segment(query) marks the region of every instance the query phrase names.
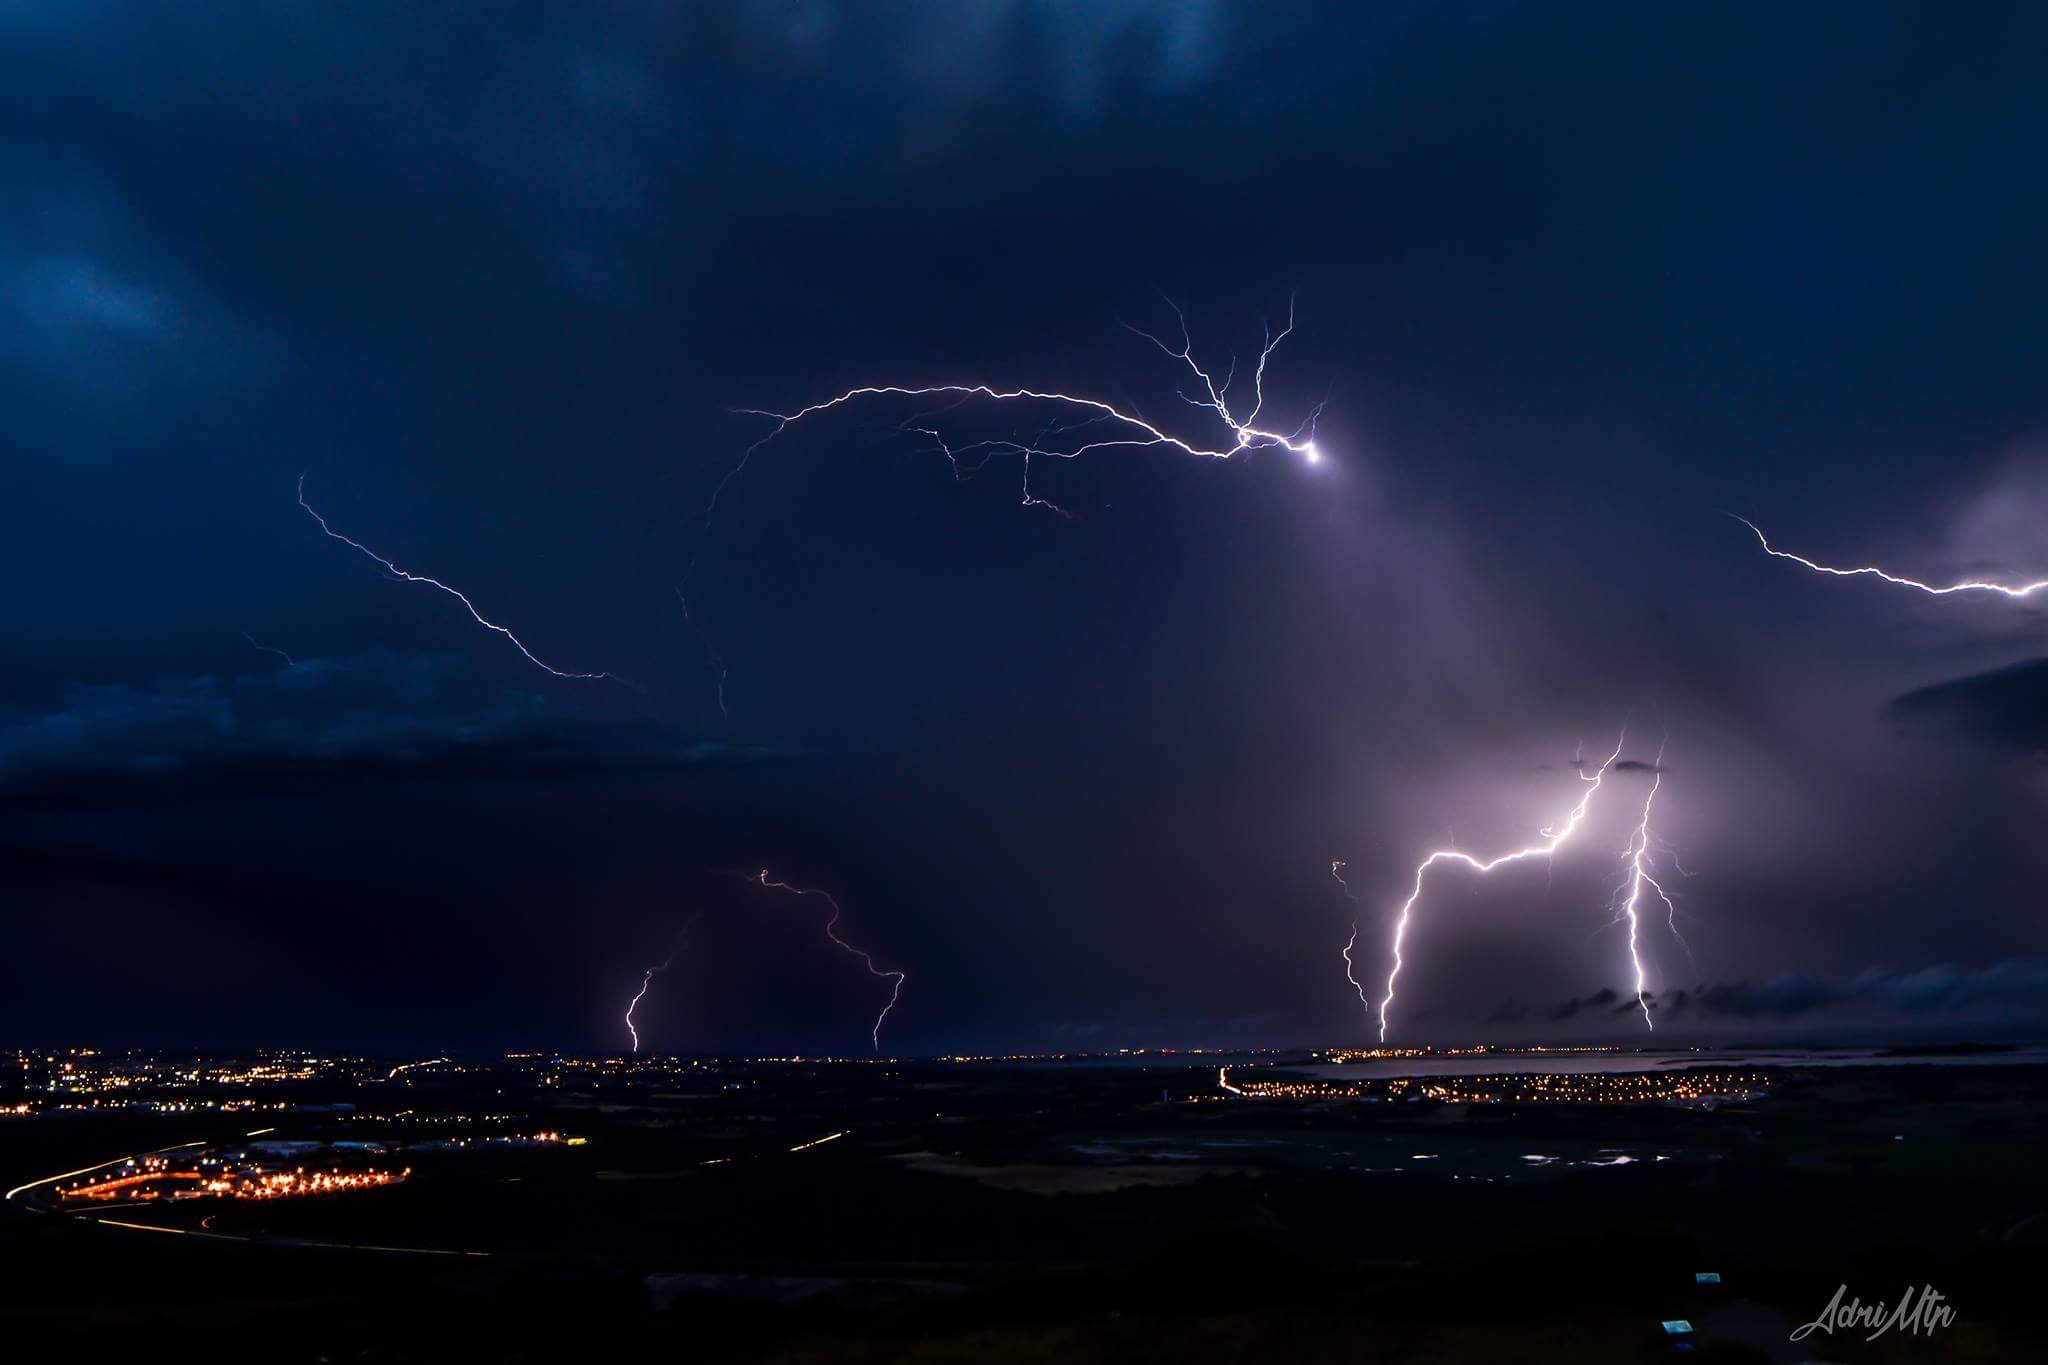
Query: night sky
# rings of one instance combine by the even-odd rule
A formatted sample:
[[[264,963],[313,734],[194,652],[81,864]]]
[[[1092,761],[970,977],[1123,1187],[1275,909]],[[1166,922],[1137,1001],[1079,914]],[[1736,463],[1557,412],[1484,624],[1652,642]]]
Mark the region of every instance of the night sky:
[[[614,1050],[642,971],[675,951],[637,1016],[655,1051],[862,1050],[885,989],[825,939],[819,907],[748,884],[759,869],[839,896],[845,934],[910,979],[882,1040],[894,1051],[1366,1042],[1375,1031],[1338,958],[1353,918],[1330,861],[1358,894],[1360,975],[1379,996],[1394,911],[1429,849],[1521,847],[1579,798],[1574,758],[1628,742],[1576,841],[1550,865],[1434,878],[1408,940],[1390,1041],[1645,1039],[1610,895],[1659,744],[1668,741],[1654,828],[1689,954],[1655,913],[1640,935],[1661,1040],[2034,1037],[2048,1021],[2048,604],[1823,578],[1765,555],[1735,513],[1805,556],[1924,577],[2048,577],[2048,7],[1987,4],[756,3],[743,6],[100,5],[0,8],[0,905],[0,1024],[14,1042]],[[1252,358],[1295,296],[1299,324],[1268,366],[1266,417],[1290,427],[1322,402],[1317,466],[1269,449],[1220,460],[1125,448],[1031,468],[1069,517],[1022,505],[1014,458],[959,480],[898,402],[855,403],[788,428],[705,506],[768,420],[858,384],[998,383],[1089,393],[1211,442],[1218,426],[1175,396],[1188,377],[1124,324],[1174,332],[1171,298],[1216,366]],[[617,679],[551,678],[431,587],[394,581],[299,509],[298,479],[335,529],[461,590],[553,666]],[[976,433],[1038,434],[1047,413],[959,412]]]

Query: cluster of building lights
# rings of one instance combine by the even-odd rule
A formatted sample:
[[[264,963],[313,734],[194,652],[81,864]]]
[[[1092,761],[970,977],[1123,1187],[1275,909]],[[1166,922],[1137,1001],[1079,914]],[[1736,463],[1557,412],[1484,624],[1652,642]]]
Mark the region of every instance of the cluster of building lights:
[[[1717,1101],[1747,1099],[1768,1089],[1768,1081],[1760,1072],[1692,1072],[1609,1074],[1554,1073],[1443,1078],[1397,1078],[1382,1080],[1335,1081],[1280,1075],[1240,1079],[1227,1086],[1231,1093],[1253,1098],[1296,1100],[1421,1099],[1464,1104],[1627,1104]]]
[[[220,1176],[206,1182],[201,1188],[205,1194],[246,1199],[272,1199],[341,1193],[389,1185],[407,1179],[409,1168],[398,1171],[368,1170],[345,1171],[337,1170],[305,1172],[302,1168],[287,1172],[282,1171]]]
[[[1248,1079],[1227,1083],[1229,1093],[1255,1098],[1298,1100],[1333,1099],[1355,1099],[1373,1097],[1373,1091],[1364,1084],[1330,1082],[1301,1078],[1276,1078],[1270,1079]]]
[[[194,1168],[172,1166],[158,1156],[125,1163],[111,1172],[57,1187],[61,1200],[139,1202],[207,1197],[261,1200],[343,1193],[390,1185],[408,1178],[411,1169],[392,1171],[374,1169],[278,1170],[224,1163],[209,1157]]]
[[[1516,1046],[1470,1045],[1461,1047],[1393,1047],[1379,1046],[1363,1048],[1340,1047],[1319,1050],[1315,1055],[1321,1060],[1333,1063],[1451,1057],[1545,1055],[1592,1055],[1624,1051],[1618,1046]]]
[[[183,1057],[174,1060],[153,1052],[107,1052],[81,1047],[61,1052],[14,1052],[26,1089],[64,1095],[91,1095],[140,1089],[175,1090],[215,1087],[250,1087],[332,1079],[350,1079],[361,1074],[366,1064],[362,1059],[326,1058],[301,1053],[258,1053],[246,1058],[214,1059]]]
[[[372,1112],[351,1112],[338,1116],[344,1122],[367,1123],[378,1125],[399,1124],[430,1125],[487,1124],[492,1125],[507,1124],[517,1120],[522,1116],[509,1113],[488,1113],[424,1112],[414,1109],[406,1109],[390,1113]]]
[[[88,1100],[46,1103],[38,1111],[22,1105],[19,1112],[76,1113],[100,1111],[122,1111],[158,1114],[219,1113],[245,1113],[286,1110],[291,1107],[284,1101],[260,1101],[250,1098],[223,1100],[147,1098],[102,1098],[97,1096]]]
[[[411,1144],[413,1150],[440,1151],[464,1150],[473,1147],[523,1147],[557,1145],[575,1147],[587,1145],[589,1139],[578,1136],[566,1136],[556,1130],[535,1133],[487,1136],[459,1136]]]
[[[1417,1086],[1424,1098],[1455,1103],[1514,1103],[1623,1104],[1744,1100],[1769,1088],[1766,1078],[1757,1072],[1681,1072],[1625,1075],[1585,1074],[1550,1074],[1456,1078],[1406,1083]]]

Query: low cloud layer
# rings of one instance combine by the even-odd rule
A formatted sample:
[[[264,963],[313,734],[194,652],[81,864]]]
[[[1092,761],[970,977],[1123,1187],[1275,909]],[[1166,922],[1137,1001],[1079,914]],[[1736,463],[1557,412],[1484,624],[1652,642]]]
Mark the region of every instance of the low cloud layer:
[[[2037,659],[1911,691],[1895,699],[1887,709],[1892,718],[1905,722],[1947,725],[1980,744],[2032,753],[2048,752],[2048,659]]]
[[[0,787],[39,787],[83,781],[168,778],[251,770],[318,772],[345,770],[408,771],[456,766],[510,774],[665,767],[767,756],[761,751],[696,740],[647,724],[598,720],[573,706],[537,695],[482,689],[454,656],[405,656],[377,650],[343,657],[302,659],[266,672],[165,677],[142,683],[74,685],[56,709],[0,713]]]
[[[2015,959],[1972,968],[1944,962],[1908,971],[1872,969],[1847,979],[1792,974],[1761,980],[1737,980],[1676,989],[1647,997],[1651,1012],[1659,1017],[1772,1020],[1798,1018],[1852,1008],[1899,1015],[1965,1011],[1981,1007],[2011,1009],[2048,1008],[2048,963]],[[1556,1003],[1546,1013],[1554,1021],[1641,1009],[1633,993],[1604,988],[1589,995]],[[1504,1011],[1495,1018],[1523,1017]]]

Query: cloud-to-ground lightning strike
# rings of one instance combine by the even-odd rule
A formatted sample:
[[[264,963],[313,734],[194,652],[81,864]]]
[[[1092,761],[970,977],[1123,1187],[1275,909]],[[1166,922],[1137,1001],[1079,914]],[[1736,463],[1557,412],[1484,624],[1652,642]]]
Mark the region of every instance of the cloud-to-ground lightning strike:
[[[2048,587],[2048,578],[2020,584],[2006,584],[1976,580],[1965,580],[1942,585],[1932,584],[1892,574],[1874,566],[1843,568],[1824,565],[1804,557],[1772,546],[1762,530],[1745,518],[1728,514],[1752,530],[1767,554],[1796,563],[1816,573],[1837,577],[1873,577],[1894,585],[1910,588],[1929,595],[1942,596],[1976,592],[1987,592],[2013,599],[2025,599]]]
[[[674,962],[674,953],[657,965],[644,971],[642,984],[637,993],[631,998],[624,1015],[624,1024],[630,1035],[630,1049],[633,1054],[638,1054],[641,1038],[634,1022],[634,1013],[650,989],[653,977],[667,970]]]
[[[640,988],[628,1003],[624,1016],[624,1024],[630,1036],[632,1054],[638,1054],[641,1039],[634,1020],[635,1011],[647,994],[655,976],[667,971],[687,945],[688,935],[702,913],[692,914],[678,931],[673,942],[672,950],[665,959],[658,964],[645,970]]]
[[[764,869],[754,878],[764,887],[785,892],[797,897],[819,897],[831,908],[831,914],[825,925],[826,936],[833,944],[862,961],[871,975],[893,981],[891,995],[875,1019],[871,1031],[871,1040],[875,1049],[879,1053],[879,1030],[898,1001],[908,974],[898,970],[885,970],[877,967],[869,953],[840,937],[836,928],[843,911],[835,898],[825,891],[798,887],[772,878],[770,872]]]
[[[1349,938],[1340,952],[1345,965],[1345,976],[1356,992],[1361,1004],[1370,1011],[1371,1003],[1364,986],[1355,975],[1353,953],[1360,931],[1357,899],[1349,887],[1342,874],[1347,864],[1341,860],[1332,860],[1330,867],[1330,875],[1342,889],[1347,900],[1351,902],[1354,911]]]
[[[393,576],[403,581],[428,585],[458,600],[477,623],[507,639],[524,657],[547,673],[560,678],[585,680],[611,678],[615,675],[604,672],[581,672],[558,669],[539,658],[508,628],[484,617],[469,598],[459,590],[436,579],[406,571],[361,543],[334,530],[325,518],[307,502],[304,490],[305,478],[302,474],[298,483],[298,503],[315,521],[326,535],[351,547],[378,564]]]
[[[1671,931],[1683,943],[1676,926],[1676,907],[1666,890],[1656,878],[1650,864],[1652,841],[1650,830],[1653,808],[1663,780],[1664,746],[1660,744],[1654,768],[1651,786],[1645,798],[1640,819],[1634,827],[1623,855],[1628,872],[1615,894],[1618,918],[1626,918],[1629,950],[1634,973],[1635,994],[1647,1027],[1654,1028],[1646,995],[1646,980],[1639,949],[1640,910],[1645,887],[1665,906]]]
[[[1224,460],[1253,449],[1284,449],[1314,464],[1322,458],[1313,436],[1320,405],[1291,433],[1259,425],[1265,402],[1263,383],[1269,358],[1295,327],[1291,300],[1288,324],[1277,333],[1267,332],[1252,378],[1252,402],[1241,418],[1232,408],[1230,399],[1235,363],[1220,382],[1195,359],[1184,316],[1174,307],[1182,335],[1178,349],[1143,329],[1129,328],[1184,365],[1200,387],[1198,393],[1179,395],[1191,405],[1214,413],[1229,439],[1217,445],[1172,434],[1135,413],[1086,395],[1022,387],[1005,389],[981,382],[920,385],[863,385],[790,412],[740,408],[740,413],[773,419],[774,427],[751,446],[715,489],[706,510],[707,520],[728,485],[743,471],[753,455],[797,421],[867,398],[948,398],[956,405],[980,398],[992,403],[1038,403],[1073,412],[1075,419],[1062,425],[1054,421],[1034,440],[983,440],[954,448],[931,426],[905,427],[933,438],[958,475],[963,472],[962,456],[1014,454],[1023,458],[1023,504],[1060,509],[1030,492],[1030,461],[1035,457],[1071,459],[1099,450],[1122,447],[1167,447],[1195,456]],[[1077,439],[1048,444],[1056,434]]]
[[[1590,776],[1581,771],[1578,776],[1586,785],[1579,800],[1561,824],[1542,830],[1542,841],[1484,861],[1458,849],[1433,850],[1417,867],[1411,892],[1398,911],[1392,946],[1393,961],[1379,1008],[1379,1038],[1386,1041],[1389,1008],[1394,998],[1396,981],[1403,965],[1402,946],[1411,917],[1423,891],[1429,870],[1440,862],[1458,862],[1483,875],[1507,864],[1554,855],[1579,829],[1593,799],[1621,754],[1626,733]],[[1629,894],[1622,908],[1630,926],[1630,953],[1635,972],[1637,998],[1643,1007],[1646,1024],[1651,1020],[1646,1000],[1645,977],[1637,945],[1637,914],[1644,886],[1651,886],[1661,898],[1664,894],[1647,867],[1650,810],[1661,782],[1661,763],[1638,825],[1641,849],[1633,836],[1626,854],[1632,869],[1629,880],[1624,884]]]

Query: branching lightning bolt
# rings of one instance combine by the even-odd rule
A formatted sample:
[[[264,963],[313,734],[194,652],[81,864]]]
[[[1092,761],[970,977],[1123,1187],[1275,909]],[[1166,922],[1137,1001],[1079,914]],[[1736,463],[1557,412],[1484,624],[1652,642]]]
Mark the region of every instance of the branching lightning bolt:
[[[871,1040],[875,1049],[879,1053],[879,1032],[883,1023],[896,1005],[908,976],[903,971],[879,969],[869,953],[840,937],[836,928],[843,911],[835,898],[825,891],[798,887],[772,878],[765,868],[757,874],[756,880],[764,887],[782,891],[797,897],[819,897],[831,908],[831,914],[825,925],[826,936],[833,944],[862,961],[869,973],[878,978],[890,979],[893,983],[890,997],[875,1019],[871,1031]]]
[[[1914,589],[1930,595],[1941,596],[1974,592],[1994,593],[2012,599],[2024,599],[2048,587],[2048,578],[2016,585],[1974,580],[1966,580],[1944,585],[1937,585],[1895,575],[1874,566],[1844,568],[1828,566],[1772,546],[1762,530],[1745,518],[1728,514],[1754,532],[1766,554],[1796,563],[1814,572],[1835,577],[1873,577],[1895,585]]]
[[[1360,931],[1357,899],[1341,874],[1347,865],[1343,860],[1332,860],[1330,867],[1330,875],[1343,890],[1346,899],[1351,902],[1354,910],[1350,935],[1341,952],[1345,967],[1346,979],[1354,988],[1362,1005],[1370,1011],[1371,1003],[1364,986],[1355,976],[1353,954]]]
[[[393,576],[407,582],[423,584],[435,588],[459,601],[475,621],[487,629],[501,635],[532,663],[546,672],[560,678],[589,680],[615,677],[607,672],[580,672],[558,669],[539,658],[508,628],[483,616],[463,592],[437,579],[408,572],[359,542],[334,530],[325,518],[307,502],[304,492],[305,475],[298,481],[298,504],[312,517],[327,536],[351,547],[378,564]]]
[[[1322,458],[1313,433],[1323,405],[1317,404],[1291,432],[1260,424],[1265,405],[1264,377],[1272,355],[1295,327],[1294,302],[1290,297],[1287,325],[1275,333],[1268,327],[1251,378],[1251,404],[1240,416],[1230,397],[1236,370],[1235,359],[1220,381],[1196,359],[1183,312],[1168,298],[1180,327],[1179,348],[1149,332],[1125,325],[1183,366],[1199,388],[1179,394],[1189,405],[1205,410],[1221,422],[1225,439],[1217,443],[1173,434],[1136,412],[1090,396],[1030,387],[1001,388],[987,382],[920,385],[861,385],[791,412],[739,407],[735,413],[769,419],[773,426],[747,448],[714,487],[700,517],[707,535],[726,491],[744,474],[755,456],[794,423],[866,399],[940,399],[938,407],[906,416],[898,430],[927,437],[948,462],[956,479],[965,479],[996,457],[1009,455],[1021,458],[1021,503],[1068,517],[1068,511],[1033,489],[1030,464],[1035,457],[1069,460],[1104,449],[1166,447],[1197,457],[1225,459],[1256,449],[1283,449],[1314,465]],[[994,405],[1029,404],[1053,410],[1036,437],[1027,439],[985,439],[954,443],[933,421],[977,400]],[[697,566],[694,556],[678,589],[686,624],[702,638],[717,677],[720,715],[730,722],[726,685],[730,669],[716,646],[692,616],[687,595]]]
[[[706,512],[707,520],[727,487],[743,471],[753,455],[797,421],[867,398],[952,398],[957,405],[978,398],[994,403],[1040,402],[1074,413],[1076,419],[1063,425],[1053,422],[1035,440],[981,440],[955,448],[931,427],[907,427],[933,438],[958,475],[980,465],[962,465],[962,457],[1011,454],[1023,457],[1025,505],[1054,505],[1029,491],[1029,464],[1033,457],[1070,459],[1107,448],[1168,447],[1195,456],[1222,460],[1259,447],[1284,449],[1313,464],[1322,458],[1312,434],[1320,406],[1291,433],[1259,425],[1265,402],[1263,383],[1269,358],[1294,328],[1294,308],[1290,299],[1288,326],[1266,336],[1252,377],[1252,404],[1241,418],[1233,409],[1229,398],[1235,364],[1220,383],[1195,359],[1184,316],[1169,300],[1180,323],[1181,343],[1178,349],[1143,329],[1129,328],[1184,365],[1200,386],[1199,393],[1180,395],[1191,405],[1212,412],[1226,428],[1228,441],[1212,445],[1169,433],[1136,413],[1094,397],[1053,390],[996,387],[985,383],[920,385],[863,385],[790,412],[739,408],[740,413],[772,419],[774,427],[751,446],[715,489]],[[1077,440],[1048,444],[1054,436],[1080,436]],[[1081,435],[1101,427],[1100,435]]]
[[[637,993],[631,999],[625,1012],[624,1022],[631,1039],[631,1052],[637,1054],[640,1044],[640,1036],[634,1023],[635,1010],[647,993],[655,976],[665,971],[674,963],[674,953],[669,958],[645,971],[642,984]]]
[[[1234,360],[1221,383],[1195,357],[1184,314],[1169,298],[1182,337],[1178,348],[1137,327],[1128,328],[1180,363],[1200,386],[1197,394],[1180,394],[1189,404],[1212,413],[1224,426],[1228,440],[1215,445],[1172,434],[1137,414],[1095,397],[1037,388],[1001,388],[985,383],[857,386],[825,400],[788,412],[754,408],[735,409],[740,414],[771,419],[773,427],[748,447],[714,487],[701,516],[707,533],[726,491],[746,471],[754,456],[796,422],[861,400],[887,398],[948,400],[935,411],[918,412],[905,419],[900,429],[930,438],[958,478],[966,477],[997,456],[1018,455],[1022,463],[1021,503],[1067,516],[1066,510],[1032,490],[1031,461],[1036,457],[1070,460],[1095,451],[1113,448],[1169,447],[1194,456],[1224,460],[1253,449],[1283,449],[1314,465],[1322,458],[1313,435],[1321,404],[1291,433],[1260,425],[1265,403],[1263,384],[1269,359],[1294,328],[1294,301],[1290,297],[1288,323],[1277,334],[1268,329],[1252,377],[1252,404],[1241,418],[1229,400],[1236,369]],[[1055,414],[1034,439],[979,440],[955,445],[930,421],[976,399],[993,404],[1049,404]],[[691,617],[686,593],[696,570],[694,557],[678,590],[687,624],[703,638],[718,678],[720,714],[729,720],[726,694],[727,666],[719,651]]]
[[[1403,965],[1402,946],[1413,911],[1423,892],[1428,871],[1440,862],[1458,862],[1483,875],[1501,866],[1535,858],[1549,858],[1572,837],[1582,823],[1591,802],[1620,754],[1625,738],[1625,732],[1616,747],[1589,778],[1582,770],[1578,777],[1587,785],[1579,800],[1560,826],[1543,830],[1541,842],[1484,861],[1459,849],[1435,849],[1417,867],[1411,892],[1401,906],[1397,917],[1392,948],[1393,962],[1379,1009],[1379,1037],[1384,1043],[1388,1024],[1388,1011],[1395,995],[1396,981]]]
[[[1667,921],[1674,937],[1685,943],[1676,926],[1676,906],[1655,875],[1649,863],[1653,843],[1650,827],[1653,809],[1663,778],[1664,745],[1660,744],[1651,785],[1643,804],[1641,817],[1633,829],[1623,855],[1628,871],[1614,898],[1618,906],[1617,917],[1627,919],[1629,951],[1634,972],[1635,993],[1647,1027],[1654,1028],[1646,996],[1646,980],[1639,949],[1640,909],[1646,887],[1667,909]]]
[[[1640,946],[1641,915],[1646,893],[1664,905],[1672,935],[1685,945],[1676,923],[1676,905],[1654,872],[1653,851],[1664,851],[1652,833],[1652,818],[1664,775],[1664,744],[1660,743],[1649,789],[1622,855],[1626,872],[1611,901],[1616,919],[1628,925],[1628,948],[1633,971],[1635,996],[1647,1027],[1654,1028]],[[1543,841],[1485,861],[1457,849],[1434,850],[1418,865],[1412,891],[1400,909],[1393,942],[1393,962],[1380,1008],[1380,1040],[1385,1042],[1388,1009],[1394,997],[1395,982],[1403,963],[1401,948],[1407,924],[1423,890],[1427,871],[1439,862],[1455,861],[1483,874],[1505,864],[1536,858],[1550,859],[1580,828],[1595,796],[1619,758],[1626,737],[1624,731],[1615,748],[1589,777],[1581,768],[1579,778],[1586,784],[1580,798],[1561,825],[1543,830]],[[1331,873],[1336,876],[1344,864],[1335,863]]]

